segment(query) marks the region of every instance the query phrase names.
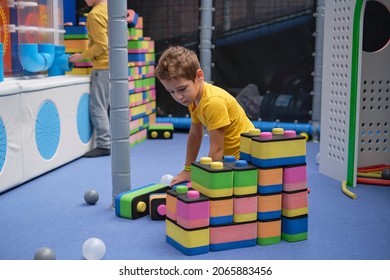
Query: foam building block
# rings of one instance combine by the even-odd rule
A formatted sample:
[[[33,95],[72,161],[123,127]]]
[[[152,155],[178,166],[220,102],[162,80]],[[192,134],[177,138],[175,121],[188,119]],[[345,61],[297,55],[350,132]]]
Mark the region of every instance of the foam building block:
[[[282,194],[282,215],[287,217],[300,216],[306,214],[308,214],[308,192],[306,188],[302,190],[293,191],[289,192],[283,191]]]
[[[279,219],[263,221],[258,221],[257,224],[257,245],[270,245],[280,243],[281,239],[281,218]]]
[[[173,135],[174,127],[172,123],[153,123],[155,124],[150,124],[148,130],[148,139],[172,139],[173,137]]]
[[[149,214],[152,220],[165,220],[166,214],[166,193],[154,193],[149,195]]]
[[[133,10],[132,9],[128,9],[127,12],[127,17],[126,19],[128,27],[135,27],[137,25],[138,17],[138,13],[137,13]]]
[[[198,162],[192,163],[191,168],[191,177],[192,187],[200,192],[205,195],[211,198],[230,197],[233,195],[233,171],[230,167],[224,166],[223,162],[212,162],[210,157],[204,157]]]
[[[177,214],[176,216],[177,220],[177,224],[181,226],[186,229],[200,228],[209,226],[210,205],[209,198],[200,194],[197,190],[189,190],[186,194],[177,196]]]
[[[65,39],[74,39],[87,38],[88,31],[87,30],[86,26],[83,26],[80,25],[76,26],[64,26],[65,32],[65,36],[64,34]],[[76,35],[76,36],[72,36],[72,35]],[[78,34],[80,36],[77,36]]]
[[[222,198],[210,199],[210,225],[220,225],[229,224],[233,223],[233,199],[232,197],[228,197],[226,198]]]
[[[176,221],[177,217],[176,215],[177,211],[177,198],[179,195],[187,193],[188,189],[188,185],[178,185],[173,189],[169,189],[166,193],[166,217],[172,220],[172,221]]]
[[[308,215],[301,215],[303,216],[288,217],[282,216],[282,228],[281,239],[285,241],[292,242],[300,241],[305,240],[308,238]]]
[[[262,132],[259,137],[252,137],[251,162],[252,164],[260,168],[265,167],[277,167],[295,164],[303,164],[306,160],[306,140],[304,136],[294,134],[296,133],[289,130],[282,135],[274,135],[270,132]]]
[[[282,196],[281,192],[276,194],[259,195],[257,196],[258,202],[257,201],[258,212],[257,219],[261,221],[268,220],[277,219],[281,217],[282,200]]]
[[[281,168],[259,168],[258,171],[258,193],[261,194],[266,194],[279,193],[282,191],[283,185],[283,168],[279,167]]]
[[[248,163],[246,160],[235,160],[234,156],[226,156],[223,160],[224,164],[229,167],[233,169],[233,195],[247,195],[256,194],[257,192],[258,176],[257,167]]]
[[[197,255],[207,253],[209,252],[209,246],[210,238],[209,227],[200,228],[192,229],[186,229],[182,227],[173,221],[168,218],[166,220],[166,241],[171,245],[181,252],[186,255]]]
[[[233,222],[235,223],[239,223],[252,221],[256,221],[257,219],[257,203],[258,199],[256,193],[255,195],[241,196],[233,196]]]
[[[251,162],[251,156],[252,138],[260,135],[261,131],[260,129],[253,129],[246,133],[242,133],[240,136],[240,159],[245,160],[248,162]]]
[[[160,184],[151,184],[143,187],[121,193],[116,196],[115,201],[115,212],[118,217],[126,218],[131,219],[136,219],[145,216],[149,214],[149,195],[153,193],[164,193],[171,188]]]
[[[306,164],[302,164],[300,165],[292,166],[288,166],[283,168],[283,190],[288,192],[293,191],[305,189],[307,188],[307,177]]]
[[[218,226],[210,226],[210,251],[217,251],[247,247],[256,246],[257,234],[257,222],[250,222],[246,223],[243,223]]]

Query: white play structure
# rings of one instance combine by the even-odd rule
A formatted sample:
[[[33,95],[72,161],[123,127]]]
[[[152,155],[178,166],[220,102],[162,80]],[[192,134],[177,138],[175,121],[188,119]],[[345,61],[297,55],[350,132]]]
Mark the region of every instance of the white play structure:
[[[363,52],[363,21],[367,0],[336,0],[334,1],[325,1],[324,28],[323,66],[322,79],[321,122],[320,160],[319,165],[321,172],[340,181],[345,181],[349,187],[356,187],[357,167],[381,164],[390,164],[389,134],[390,124],[390,42],[374,52]],[[370,1],[383,5],[383,9],[388,12],[390,8],[390,0],[381,0],[379,1]]]
[[[90,81],[88,77],[72,76],[67,75],[58,77],[35,77],[15,79],[7,79],[1,83],[0,92],[0,193],[71,161],[81,156],[92,148],[93,144],[92,129],[89,118],[89,109],[88,109]]]

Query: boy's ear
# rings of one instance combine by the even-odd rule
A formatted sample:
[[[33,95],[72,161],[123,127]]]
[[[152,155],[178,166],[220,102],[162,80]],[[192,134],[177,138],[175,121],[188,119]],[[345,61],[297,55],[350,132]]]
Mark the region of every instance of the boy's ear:
[[[198,69],[196,74],[196,78],[203,80],[204,78],[204,74],[202,70],[203,69]]]

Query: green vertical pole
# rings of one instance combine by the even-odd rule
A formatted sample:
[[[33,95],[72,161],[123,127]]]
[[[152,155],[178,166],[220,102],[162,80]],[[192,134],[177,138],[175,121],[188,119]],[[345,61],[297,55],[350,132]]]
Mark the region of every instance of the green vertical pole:
[[[358,90],[359,86],[358,84],[359,80],[359,63],[360,43],[361,30],[360,29],[362,12],[363,4],[364,0],[356,0],[356,5],[355,5],[353,22],[352,45],[352,56],[351,79],[350,104],[349,121],[350,124],[349,129],[348,151],[347,180],[347,185],[351,187],[355,185],[354,183],[355,175],[355,159],[356,139],[357,119],[356,117],[358,112],[355,111],[359,109],[357,106],[357,99],[359,96]]]

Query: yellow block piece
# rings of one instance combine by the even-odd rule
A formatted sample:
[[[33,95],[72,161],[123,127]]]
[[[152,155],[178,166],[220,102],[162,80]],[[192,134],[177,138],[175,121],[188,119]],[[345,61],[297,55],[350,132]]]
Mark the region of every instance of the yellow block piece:
[[[205,228],[194,230],[186,230],[182,228],[176,224],[167,219],[166,222],[166,235],[168,236],[183,246],[187,248],[194,248],[209,245],[209,228]]]

